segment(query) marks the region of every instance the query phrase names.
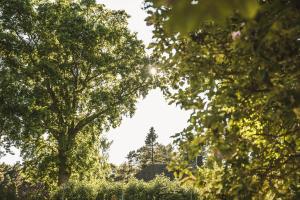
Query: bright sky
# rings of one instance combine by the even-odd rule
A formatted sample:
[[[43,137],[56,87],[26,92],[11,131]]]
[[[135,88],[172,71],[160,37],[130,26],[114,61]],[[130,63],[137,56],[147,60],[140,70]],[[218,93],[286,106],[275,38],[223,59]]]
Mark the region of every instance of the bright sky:
[[[161,91],[157,89],[150,92],[146,98],[140,101],[137,105],[137,109],[135,115],[131,118],[125,118],[122,123],[120,127],[112,130],[107,134],[108,138],[113,141],[109,154],[111,162],[115,164],[119,164],[125,161],[126,156],[130,150],[135,150],[140,147],[144,145],[145,138],[151,126],[154,127],[158,136],[158,142],[166,145],[167,144],[172,142],[171,136],[181,131],[186,127],[189,114],[188,112],[182,110],[178,107],[168,105],[166,101],[163,96]]]
[[[139,101],[137,105],[137,109],[134,116],[131,118],[124,118],[120,127],[117,128],[110,131],[106,134],[109,140],[114,140],[109,152],[110,162],[115,164],[119,164],[125,161],[126,156],[130,150],[135,150],[143,145],[146,135],[152,125],[155,129],[160,143],[167,144],[172,142],[171,136],[187,127],[187,120],[189,116],[189,112],[182,110],[174,105],[168,105],[160,90],[157,89],[150,92],[146,98]],[[146,14],[142,7],[143,0],[98,0],[99,3],[105,4],[108,8],[116,10],[124,10],[131,16],[129,20],[129,28],[134,32],[136,32],[139,39],[143,40],[146,45],[150,43],[152,36],[152,32],[151,27],[146,26],[144,19],[146,18]],[[16,155],[8,155],[0,160],[11,164],[21,159],[16,152]]]
[[[130,150],[135,150],[143,145],[146,135],[149,131],[150,127],[153,126],[158,134],[158,140],[160,143],[167,144],[172,142],[171,136],[178,132],[182,131],[187,125],[187,121],[189,116],[189,112],[184,111],[174,105],[168,105],[167,101],[165,100],[161,91],[157,89],[150,92],[146,98],[139,101],[135,115],[131,118],[125,118],[120,127],[112,130],[107,134],[108,138],[113,141],[109,154],[111,162],[117,164],[124,162],[127,154]],[[152,31],[151,27],[147,26],[144,20],[147,16],[145,11],[142,8],[143,4],[143,0],[98,0],[98,2],[105,4],[108,8],[116,10],[124,10],[131,16],[129,19],[129,27],[132,31],[136,32],[139,39],[143,40],[146,45],[150,44],[152,37]]]
[[[139,39],[143,40],[145,44],[149,44],[151,41],[152,35],[152,31],[151,27],[147,26],[144,20],[147,16],[145,11],[142,9],[143,5],[143,0],[97,0],[97,2],[104,4],[107,8],[115,10],[125,10],[127,14],[128,14],[132,17],[129,18],[129,27],[132,31],[137,33]]]

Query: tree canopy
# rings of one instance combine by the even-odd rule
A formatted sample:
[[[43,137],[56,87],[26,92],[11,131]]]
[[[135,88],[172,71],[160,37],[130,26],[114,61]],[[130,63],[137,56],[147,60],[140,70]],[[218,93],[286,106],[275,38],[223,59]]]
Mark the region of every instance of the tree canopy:
[[[70,183],[70,180],[84,181],[101,180],[108,175],[107,150],[110,144],[102,133],[120,124],[123,116],[131,116],[135,110],[135,104],[140,96],[145,96],[149,89],[158,84],[170,102],[192,111],[187,128],[174,136],[174,142],[178,147],[170,166],[182,183],[191,183],[198,187],[202,199],[300,199],[300,193],[300,0],[221,0],[217,1],[201,0],[145,0],[145,8],[148,14],[147,23],[153,26],[152,58],[147,58],[144,45],[127,27],[127,14],[123,11],[112,11],[93,0],[0,0],[0,157],[13,146],[20,148],[23,164],[12,166],[0,165],[0,190],[13,198],[45,197],[52,188],[69,182],[69,187],[74,189],[70,195],[81,195],[80,191],[88,196],[93,189]],[[157,136],[152,126],[146,138],[144,146],[128,154],[128,162],[115,170],[123,176],[132,175],[136,170],[151,164],[168,162],[173,154],[171,145],[166,146],[156,143]],[[156,66],[155,82],[149,73],[148,64]],[[128,188],[136,199],[138,185],[132,186]],[[40,193],[39,187],[46,189]],[[28,192],[23,194],[24,187]]]
[[[142,42],[137,39],[135,34],[130,32],[127,27],[127,21],[128,15],[123,11],[112,11],[97,3],[93,0],[70,1],[66,0],[46,1],[40,0],[0,0],[0,7],[0,130],[0,140],[11,141],[20,149],[25,165],[31,166],[40,173],[45,170],[43,176],[56,177],[58,184],[64,183],[79,170],[74,168],[79,167],[84,172],[91,168],[91,163],[99,162],[99,142],[102,131],[119,124],[123,115],[133,115],[137,98],[147,93],[151,79],[148,73],[147,62]]]
[[[194,111],[189,120],[189,126],[181,133],[175,135],[175,141],[179,145],[180,152],[172,165],[174,169],[179,171],[178,176],[187,181],[192,180],[199,188],[206,199],[274,199],[278,198],[287,199],[298,199],[300,194],[299,182],[300,178],[299,168],[300,164],[299,98],[300,28],[299,1],[282,1],[278,0],[268,1],[262,1],[253,16],[245,16],[242,7],[235,7],[237,2],[247,10],[254,8],[248,5],[252,1],[234,1],[234,5],[226,1],[156,1],[148,0],[145,5],[149,14],[148,23],[154,26],[153,56],[162,75],[162,87],[172,103],[180,104],[183,108]],[[203,166],[196,168],[192,167],[189,162],[199,155],[203,155]],[[170,31],[170,24],[174,24],[179,28]],[[184,23],[192,23],[191,27],[186,30]],[[193,7],[188,12],[184,12],[186,7]],[[217,8],[213,17],[211,8]],[[219,19],[226,17],[223,21]]]

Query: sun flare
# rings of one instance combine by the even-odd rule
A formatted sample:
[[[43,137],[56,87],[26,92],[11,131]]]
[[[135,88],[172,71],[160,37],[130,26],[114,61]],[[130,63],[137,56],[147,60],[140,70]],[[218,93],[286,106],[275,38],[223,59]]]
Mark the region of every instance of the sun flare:
[[[157,73],[157,69],[152,67],[150,70],[150,74],[152,75],[156,75]]]

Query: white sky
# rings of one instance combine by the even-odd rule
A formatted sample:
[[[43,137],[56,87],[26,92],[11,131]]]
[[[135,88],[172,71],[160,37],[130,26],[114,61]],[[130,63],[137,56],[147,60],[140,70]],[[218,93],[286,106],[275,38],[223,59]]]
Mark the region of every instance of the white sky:
[[[151,41],[152,35],[152,31],[151,27],[147,26],[144,20],[147,16],[145,11],[142,9],[143,5],[143,0],[97,0],[97,2],[104,4],[107,8],[115,10],[125,10],[127,14],[131,16],[128,21],[129,25],[129,27],[132,31],[137,33],[140,40],[143,40],[146,45],[150,43]]]
[[[157,89],[150,92],[146,98],[140,101],[137,105],[137,109],[135,115],[131,118],[125,118],[122,123],[120,127],[112,130],[107,134],[108,138],[113,141],[112,145],[109,152],[110,157],[110,161],[115,164],[119,164],[125,161],[126,156],[130,150],[135,150],[140,147],[144,145],[145,138],[151,126],[154,127],[158,136],[158,142],[166,145],[167,144],[172,142],[171,136],[178,132],[182,131],[186,126],[189,113],[180,109],[180,108],[173,105],[169,106],[163,96],[161,91]]]
[[[143,145],[146,135],[152,125],[155,129],[160,143],[167,144],[172,142],[171,136],[180,131],[187,126],[187,120],[189,116],[189,112],[182,110],[174,105],[168,105],[160,90],[157,89],[150,92],[146,98],[139,101],[137,105],[137,109],[134,116],[131,118],[124,118],[120,127],[117,128],[110,131],[106,134],[109,140],[114,140],[109,152],[110,158],[110,162],[117,164],[124,162],[127,154],[130,150],[135,150]],[[99,3],[105,4],[108,8],[116,10],[124,10],[131,16],[129,20],[129,27],[132,31],[136,32],[139,39],[143,40],[146,45],[150,43],[152,36],[152,28],[147,26],[144,20],[146,18],[146,14],[144,10],[142,10],[142,4],[143,0],[98,0]],[[17,152],[16,155],[8,155],[1,159],[0,160],[1,161],[12,164],[21,159],[20,158]]]
[[[152,125],[155,129],[160,143],[167,144],[172,142],[171,136],[178,132],[182,131],[187,125],[187,121],[189,117],[189,112],[182,110],[174,105],[168,105],[167,101],[165,100],[161,91],[157,89],[150,92],[146,98],[140,101],[137,105],[137,109],[135,115],[131,118],[125,118],[120,127],[112,130],[107,134],[108,138],[114,141],[109,152],[110,158],[110,162],[117,164],[124,162],[127,154],[130,150],[135,150],[143,145],[146,135]],[[136,32],[139,39],[143,40],[146,45],[150,44],[152,37],[152,31],[151,27],[147,26],[144,20],[147,16],[145,11],[142,8],[143,4],[143,0],[98,0],[98,2],[105,4],[107,8],[118,10],[124,10],[131,16],[128,21],[129,23],[129,27],[132,31]]]

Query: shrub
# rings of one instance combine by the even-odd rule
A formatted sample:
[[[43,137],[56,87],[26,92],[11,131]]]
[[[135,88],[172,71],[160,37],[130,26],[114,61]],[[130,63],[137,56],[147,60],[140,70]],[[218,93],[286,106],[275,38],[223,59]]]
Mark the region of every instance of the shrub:
[[[131,179],[126,185],[124,191],[124,199],[122,200],[133,199],[131,200],[138,199],[144,200],[149,199],[149,191],[147,187],[148,185],[142,181],[138,181],[134,179]]]
[[[191,188],[185,187],[180,186],[178,182],[174,182],[167,179],[165,178],[159,177],[157,178],[148,184],[150,184],[149,190],[151,199],[173,200],[194,200],[199,199],[198,195],[195,189]]]
[[[122,199],[123,191],[123,184],[119,183],[113,183],[113,184],[106,182],[108,183],[102,184],[100,185],[97,194],[98,192],[96,200],[117,200]]]
[[[82,182],[69,182],[61,187],[56,191],[52,197],[53,200],[95,200],[97,192],[96,188],[98,187],[91,184],[89,184]]]
[[[53,199],[58,200],[113,200],[199,200],[200,198],[197,190],[191,187],[187,187],[181,186],[178,182],[170,180],[164,177],[158,177],[152,181],[148,182],[148,183],[134,179],[131,180],[127,183],[104,182],[97,184],[90,184],[74,182],[69,183],[57,190],[53,196]]]

